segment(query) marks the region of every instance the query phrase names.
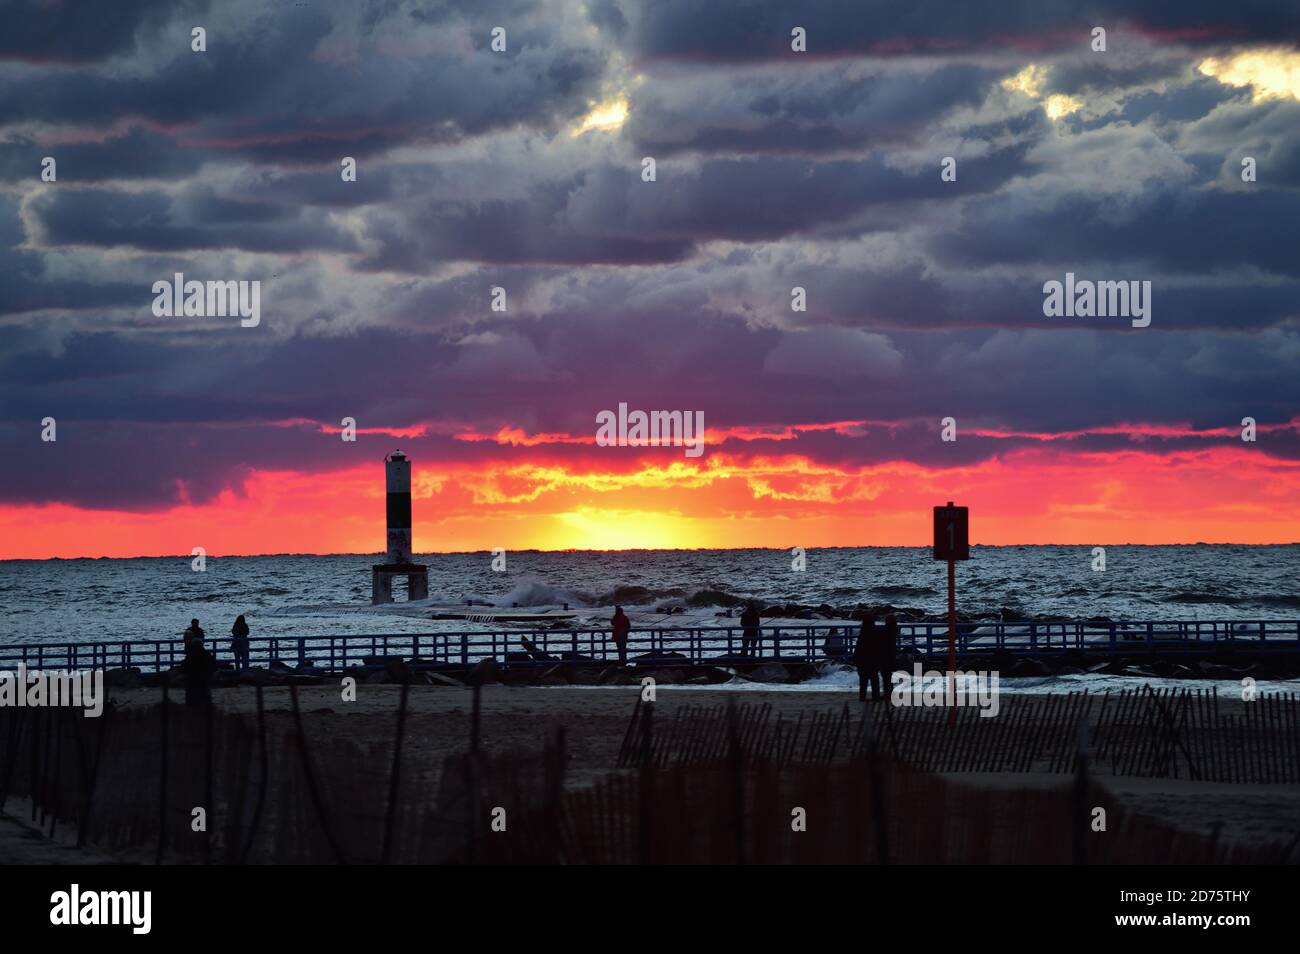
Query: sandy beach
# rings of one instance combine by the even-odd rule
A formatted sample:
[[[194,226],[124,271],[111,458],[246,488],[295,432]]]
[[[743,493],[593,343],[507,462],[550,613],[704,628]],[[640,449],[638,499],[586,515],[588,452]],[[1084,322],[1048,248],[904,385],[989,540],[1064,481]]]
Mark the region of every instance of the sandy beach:
[[[615,771],[617,757],[639,690],[636,686],[597,688],[542,688],[489,685],[482,689],[480,739],[487,752],[537,752],[563,725],[568,756],[565,782],[569,788],[583,788]],[[1218,827],[1220,840],[1244,844],[1285,843],[1300,829],[1300,785],[1229,784],[1161,778],[1115,777],[1102,770],[1095,778],[1132,810],[1159,818],[1187,831],[1210,834]],[[337,685],[298,687],[304,727],[314,747],[347,741],[365,746],[388,745],[393,736],[401,689],[397,685],[359,685],[355,702],[343,702]],[[439,764],[447,756],[467,749],[470,734],[473,693],[467,689],[417,686],[409,694],[406,730],[406,757],[427,764]],[[846,704],[856,720],[860,703],[850,694],[757,690],[743,693],[659,688],[655,717],[667,723],[682,706],[725,705],[727,701],[771,704],[773,714],[792,718],[841,713]],[[1061,786],[1067,776],[1042,772],[966,773],[948,773],[964,784],[995,789]],[[289,689],[273,686],[264,690],[268,729],[278,734],[294,730]],[[256,717],[256,695],[251,687],[215,691],[214,702],[219,709]],[[156,690],[114,690],[114,699],[126,711],[152,706],[162,695]],[[29,857],[40,848],[12,831],[0,841],[0,855],[7,861]],[[1245,704],[1227,698],[1220,703],[1230,714]]]

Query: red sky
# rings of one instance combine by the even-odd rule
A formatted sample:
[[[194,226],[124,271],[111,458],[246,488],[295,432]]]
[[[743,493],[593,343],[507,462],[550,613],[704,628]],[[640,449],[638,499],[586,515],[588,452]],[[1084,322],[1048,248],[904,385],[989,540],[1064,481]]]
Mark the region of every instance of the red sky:
[[[414,526],[416,550],[695,548],[890,545],[926,545],[931,507],[951,499],[972,509],[972,541],[981,544],[1282,543],[1300,540],[1300,462],[1269,457],[1247,443],[1176,452],[1149,450],[1077,452],[1046,442],[959,467],[929,467],[905,461],[845,466],[800,454],[730,451],[737,441],[689,460],[676,448],[645,448],[604,468],[560,460],[553,441],[520,447],[508,461],[461,461],[445,466],[415,455]],[[0,558],[26,558],[186,554],[200,545],[212,556],[286,552],[376,552],[383,546],[383,466],[373,461],[346,469],[315,472],[253,471],[239,488],[227,489],[206,502],[147,512],[93,510],[60,504],[0,507]]]

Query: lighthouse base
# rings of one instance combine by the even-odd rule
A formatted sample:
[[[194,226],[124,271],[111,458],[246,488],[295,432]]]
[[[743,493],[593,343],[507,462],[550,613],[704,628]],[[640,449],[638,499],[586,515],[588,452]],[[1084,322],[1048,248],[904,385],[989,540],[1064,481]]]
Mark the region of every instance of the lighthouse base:
[[[372,565],[372,605],[394,602],[392,594],[392,582],[395,577],[406,576],[408,583],[408,601],[424,600],[428,598],[428,585],[427,566],[410,563]]]

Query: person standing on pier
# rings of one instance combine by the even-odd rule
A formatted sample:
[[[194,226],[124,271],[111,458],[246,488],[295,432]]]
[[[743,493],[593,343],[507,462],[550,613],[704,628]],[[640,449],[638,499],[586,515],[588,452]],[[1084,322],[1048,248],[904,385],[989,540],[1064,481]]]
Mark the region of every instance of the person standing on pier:
[[[200,627],[198,618],[193,618],[190,625],[183,633],[183,645],[187,652],[191,643],[196,639],[201,642],[205,637],[205,631]]]
[[[628,636],[631,628],[630,621],[624,612],[621,606],[616,606],[611,622],[612,635],[619,655],[620,665],[627,665],[627,648]]]
[[[892,675],[895,668],[897,647],[900,632],[900,628],[895,613],[891,611],[885,616],[883,637],[879,645],[879,655],[877,659],[878,670],[884,685],[884,690],[887,695],[892,691]]]
[[[879,656],[877,645],[879,638],[875,615],[867,612],[863,618],[858,639],[854,649],[852,658],[859,677],[859,701],[866,702],[866,681],[871,680],[873,701],[880,699],[879,680],[879,671],[877,667],[877,660]]]
[[[750,601],[740,618],[742,629],[742,655],[746,656],[759,654],[760,632],[759,627],[761,619],[758,609],[754,603]]]
[[[231,647],[235,662],[235,668],[240,671],[249,668],[249,635],[250,631],[243,615],[239,615],[233,625],[231,632],[232,636]]]
[[[212,677],[217,667],[215,659],[206,649],[201,636],[187,640],[184,659],[180,667],[185,679],[185,705],[190,706],[207,705],[210,701],[210,686]]]

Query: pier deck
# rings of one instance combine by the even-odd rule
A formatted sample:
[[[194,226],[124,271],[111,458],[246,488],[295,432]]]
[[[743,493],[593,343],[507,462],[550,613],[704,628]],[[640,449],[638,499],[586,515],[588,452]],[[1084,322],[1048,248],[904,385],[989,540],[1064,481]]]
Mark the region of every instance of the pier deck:
[[[377,657],[400,658],[417,668],[469,667],[488,657],[504,668],[609,663],[619,658],[608,629],[556,627],[530,630],[505,628],[455,632],[249,638],[251,666],[266,666],[277,661],[290,666],[309,664],[321,671],[338,672],[355,666],[378,665]],[[958,655],[974,660],[997,653],[1030,657],[1051,656],[1073,651],[1099,657],[1154,655],[1168,657],[1229,652],[1247,654],[1300,654],[1300,620],[1216,621],[1096,621],[963,623],[958,626]],[[30,670],[137,668],[144,671],[168,670],[181,662],[184,650],[181,640],[124,640],[0,645],[0,671],[16,669],[20,663]],[[660,665],[724,665],[741,661],[742,629],[738,626],[657,627],[632,629],[628,646],[629,662],[646,655],[669,656]],[[794,625],[762,625],[759,652],[762,659],[786,662],[846,661],[857,638],[857,622],[816,621]],[[900,622],[899,652],[931,657],[946,654],[948,635],[946,622]],[[204,643],[223,663],[233,660],[229,637],[211,637]]]

